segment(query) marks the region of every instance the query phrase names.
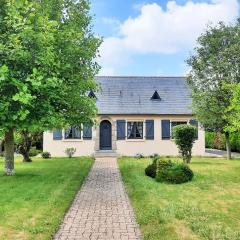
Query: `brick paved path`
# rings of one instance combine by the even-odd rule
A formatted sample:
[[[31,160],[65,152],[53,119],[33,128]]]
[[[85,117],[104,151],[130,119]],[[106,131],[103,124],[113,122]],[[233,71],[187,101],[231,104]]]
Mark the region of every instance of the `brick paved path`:
[[[54,239],[57,240],[73,240],[82,239],[86,240],[91,239],[104,239],[109,240],[113,239],[126,240],[135,240],[140,239],[140,230],[135,220],[133,211],[123,185],[120,173],[118,167],[116,158],[102,158],[96,160],[92,169],[85,183],[78,193],[71,207],[65,217],[64,221]]]

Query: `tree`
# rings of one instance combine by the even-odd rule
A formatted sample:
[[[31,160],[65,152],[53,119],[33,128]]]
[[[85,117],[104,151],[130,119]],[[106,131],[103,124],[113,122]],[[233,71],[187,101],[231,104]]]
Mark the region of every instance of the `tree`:
[[[17,151],[23,156],[23,162],[32,162],[32,160],[30,157],[29,153],[31,148],[41,137],[43,133],[41,132],[31,132],[24,130],[20,131],[17,131],[15,135],[15,143]]]
[[[229,113],[227,118],[229,122],[229,124],[226,129],[231,132],[240,132],[240,83],[236,84],[238,85],[230,85],[228,86],[230,91],[232,91],[233,95],[231,100],[231,104],[227,111],[227,113]]]
[[[98,73],[99,67],[95,60],[98,55],[98,50],[101,40],[93,34],[91,26],[91,17],[89,13],[89,2],[85,0],[76,1],[72,0],[42,0],[30,1],[0,0],[0,93],[0,128],[4,130],[5,148],[5,175],[14,175],[14,130],[27,131],[44,130],[63,127],[67,125],[78,125],[92,121],[96,114],[95,100],[87,96],[88,91],[98,88],[93,77]]]
[[[0,137],[0,156],[2,156],[3,152],[3,145],[4,143],[3,138]]]
[[[189,163],[191,162],[192,154],[192,148],[194,143],[196,139],[196,131],[197,131],[196,127],[190,125],[182,124],[181,125],[175,126],[173,129],[173,134],[174,140],[179,149],[180,154],[181,153],[183,160],[184,163]]]
[[[240,19],[235,23],[237,24],[229,25],[220,22],[216,27],[209,26],[205,33],[200,36],[198,40],[198,47],[195,48],[195,54],[188,59],[187,62],[191,68],[191,71],[188,77],[188,83],[192,91],[193,107],[193,112],[201,123],[207,128],[219,132],[224,133],[226,137],[226,146],[228,159],[231,159],[231,150],[229,138],[229,132],[226,127],[229,125],[227,108],[228,109],[230,105],[230,101],[232,97],[232,92],[225,86],[228,84],[235,84],[240,82],[240,32]]]

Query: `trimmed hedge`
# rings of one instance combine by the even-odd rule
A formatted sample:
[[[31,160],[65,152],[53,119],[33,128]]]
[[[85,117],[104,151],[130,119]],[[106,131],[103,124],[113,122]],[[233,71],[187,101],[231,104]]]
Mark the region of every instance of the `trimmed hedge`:
[[[175,163],[170,160],[158,160],[157,164],[156,179],[159,182],[165,182],[175,184],[179,184],[191,181],[194,175],[193,171],[185,164],[181,164]]]
[[[210,148],[222,150],[226,150],[226,142],[224,134],[217,133],[213,132],[210,132],[206,131],[205,136],[206,144],[206,148]],[[240,132],[235,132],[237,133],[231,133],[230,136],[230,142],[232,151],[236,152],[240,152]]]

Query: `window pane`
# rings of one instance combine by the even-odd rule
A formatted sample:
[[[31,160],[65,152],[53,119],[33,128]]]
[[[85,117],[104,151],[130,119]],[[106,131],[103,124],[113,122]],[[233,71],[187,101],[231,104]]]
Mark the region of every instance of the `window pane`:
[[[65,139],[81,139],[81,132],[79,128],[77,127],[72,127],[70,128],[65,130]]]
[[[127,127],[128,125],[128,139],[142,139],[143,137],[143,122],[128,122]]]

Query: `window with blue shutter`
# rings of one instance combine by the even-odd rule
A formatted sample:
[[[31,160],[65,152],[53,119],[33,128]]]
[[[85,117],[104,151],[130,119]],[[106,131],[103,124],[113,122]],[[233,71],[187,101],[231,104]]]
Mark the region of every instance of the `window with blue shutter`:
[[[163,120],[161,121],[162,129],[162,139],[165,140],[169,140],[171,138],[170,129],[170,120]]]
[[[154,140],[154,120],[146,120],[146,139],[149,140]]]
[[[92,138],[92,126],[90,125],[84,125],[83,128],[83,139],[86,140],[91,140]]]
[[[124,120],[117,120],[117,140],[125,140],[126,136],[126,121]]]
[[[62,130],[54,130],[53,133],[53,140],[62,140]]]
[[[198,139],[198,121],[194,119],[191,119],[189,122],[189,124],[195,127],[196,127],[196,134],[195,138]]]

